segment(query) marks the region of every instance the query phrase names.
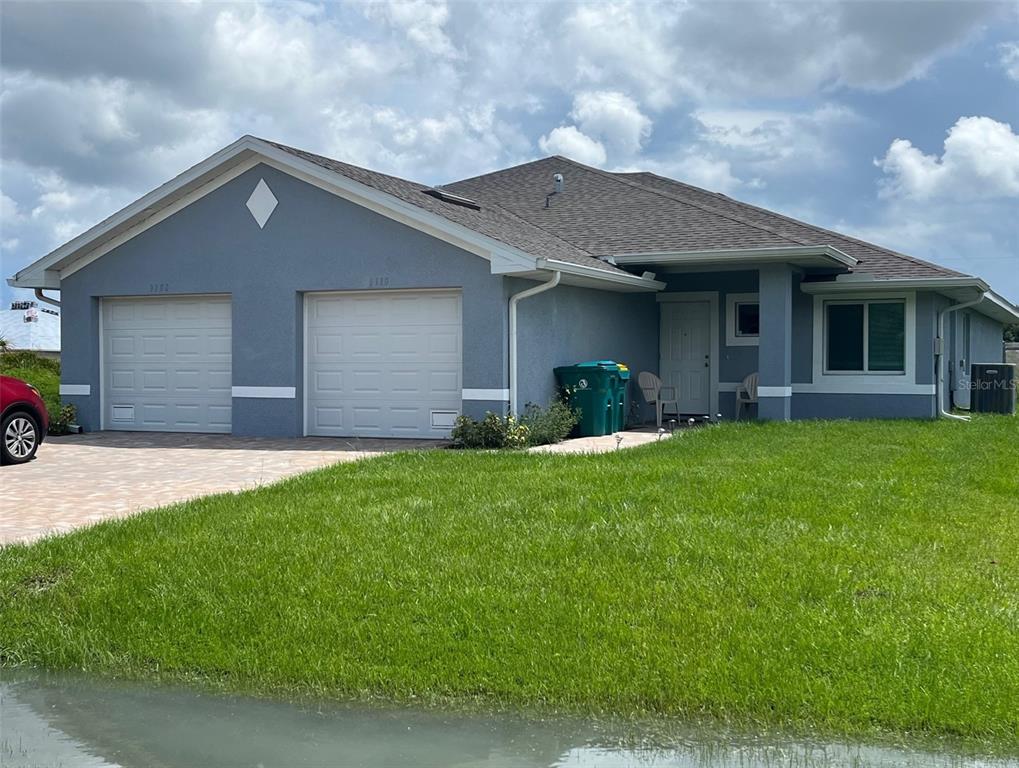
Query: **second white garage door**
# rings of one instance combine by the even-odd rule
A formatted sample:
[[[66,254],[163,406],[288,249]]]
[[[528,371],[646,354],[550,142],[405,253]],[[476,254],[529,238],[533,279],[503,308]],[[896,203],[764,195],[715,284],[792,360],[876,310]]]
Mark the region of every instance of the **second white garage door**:
[[[306,432],[311,435],[440,438],[448,435],[461,406],[461,298],[458,291],[389,291],[306,295]]]

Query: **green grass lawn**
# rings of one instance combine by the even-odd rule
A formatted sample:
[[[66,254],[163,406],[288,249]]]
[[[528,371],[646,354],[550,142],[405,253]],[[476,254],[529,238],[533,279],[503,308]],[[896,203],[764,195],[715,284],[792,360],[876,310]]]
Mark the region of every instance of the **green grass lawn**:
[[[60,375],[60,361],[45,359],[31,352],[19,351],[17,352],[0,353],[0,374],[13,377],[29,383],[37,388],[44,401],[51,420],[56,420],[60,413],[61,401],[59,393]]]
[[[258,491],[205,498],[38,543],[0,549],[0,662],[197,682],[262,693],[394,697],[715,720],[740,726],[804,728],[827,734],[956,737],[1008,752],[1019,749],[1019,420],[985,416],[971,422],[823,422],[710,427],[643,448],[587,457],[442,451],[400,454],[321,470]]]

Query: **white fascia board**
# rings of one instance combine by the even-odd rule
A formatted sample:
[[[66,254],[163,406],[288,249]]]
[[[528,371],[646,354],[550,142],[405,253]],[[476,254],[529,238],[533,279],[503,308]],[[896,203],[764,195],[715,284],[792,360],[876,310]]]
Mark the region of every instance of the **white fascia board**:
[[[614,271],[595,268],[559,260],[542,258],[537,260],[537,268],[561,273],[594,280],[606,284],[602,287],[607,289],[657,292],[665,289],[666,283],[655,280],[649,280],[636,275],[624,274]]]
[[[834,247],[825,245],[804,246],[693,250],[687,251],[663,251],[636,253],[614,254],[613,258],[617,264],[644,264],[667,265],[710,264],[715,260],[722,259],[729,261],[737,260],[749,263],[762,263],[780,261],[793,261],[812,258],[819,258],[833,262],[838,266],[851,267],[857,265],[857,259]]]
[[[910,290],[947,290],[972,288],[981,292],[988,291],[988,286],[982,279],[971,277],[920,278],[895,278],[885,279],[857,275],[840,277],[833,281],[803,282],[799,285],[804,293],[815,294]]]
[[[974,308],[992,318],[1005,323],[1012,323],[1019,322],[1019,306],[1013,305],[1006,299],[993,291],[989,290],[985,292],[983,301]]]
[[[942,293],[955,292],[955,296],[948,296],[955,301],[966,301],[980,298],[981,293],[984,299],[972,309],[1006,324],[1019,321],[1019,308],[989,288],[987,282],[977,277],[911,278],[893,279],[865,278],[860,275],[823,282],[802,282],[799,287],[806,294],[876,294],[904,290],[928,290]],[[957,293],[961,291],[970,293]]]
[[[261,162],[376,212],[462,248],[491,262],[495,273],[523,272],[535,269],[536,257],[388,194],[363,184],[250,136],[245,136],[131,204],[17,273],[8,283],[14,287],[59,289],[59,276],[67,276],[245,171]],[[209,175],[209,181],[168,205],[160,206],[161,202],[204,177]],[[88,246],[137,217],[137,224],[114,238],[93,248]],[[242,155],[252,157],[217,176],[210,175],[217,169]]]
[[[33,287],[59,288],[59,285],[38,285],[44,272],[59,269],[63,266],[62,262],[73,258],[94,242],[116,228],[123,225],[135,217],[147,218],[145,212],[155,213],[159,203],[167,197],[194,183],[236,157],[253,149],[254,137],[245,136],[226,147],[115,213],[20,271],[8,283],[15,287],[35,288]]]
[[[59,280],[68,277],[148,229],[168,218],[257,165],[259,161],[256,155],[240,162],[207,183],[162,208],[147,218],[97,247],[83,254],[58,272]]]
[[[535,257],[521,250],[374,188],[360,183],[348,177],[256,139],[252,139],[255,143],[255,150],[267,160],[266,164],[302,179],[357,204],[462,248],[491,261],[493,253],[498,253],[501,262],[516,261],[521,271],[535,268]]]

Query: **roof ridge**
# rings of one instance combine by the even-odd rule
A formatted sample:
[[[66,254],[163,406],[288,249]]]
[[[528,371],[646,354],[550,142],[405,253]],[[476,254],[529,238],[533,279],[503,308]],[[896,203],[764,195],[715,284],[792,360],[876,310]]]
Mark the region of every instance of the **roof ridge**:
[[[521,168],[555,158],[567,159],[557,155],[549,155],[537,159],[528,161],[504,168],[495,170],[469,177],[443,183],[441,186],[449,187],[464,183],[471,182],[491,176],[499,175],[513,169]]]
[[[890,249],[880,245],[824,227],[818,226],[775,211],[740,200],[678,180],[663,176],[650,171],[633,172],[633,175],[642,174],[703,192],[709,194],[723,197],[735,204],[749,208],[816,231],[835,236],[872,249],[925,266],[948,272],[957,272],[941,265]]]
[[[586,170],[596,173],[619,183],[677,202],[694,207],[707,212],[772,234],[800,245],[813,245],[796,237],[786,234],[765,225],[754,222],[734,214],[728,213],[713,207],[658,190],[623,178],[619,174],[585,165],[569,158],[557,155],[556,157]]]

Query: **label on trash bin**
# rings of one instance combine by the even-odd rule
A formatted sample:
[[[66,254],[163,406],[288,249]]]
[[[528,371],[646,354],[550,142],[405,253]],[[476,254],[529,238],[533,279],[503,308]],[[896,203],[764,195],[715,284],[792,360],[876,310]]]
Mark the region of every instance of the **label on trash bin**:
[[[578,380],[577,385],[578,389],[588,389],[588,382],[586,378],[582,378]]]

